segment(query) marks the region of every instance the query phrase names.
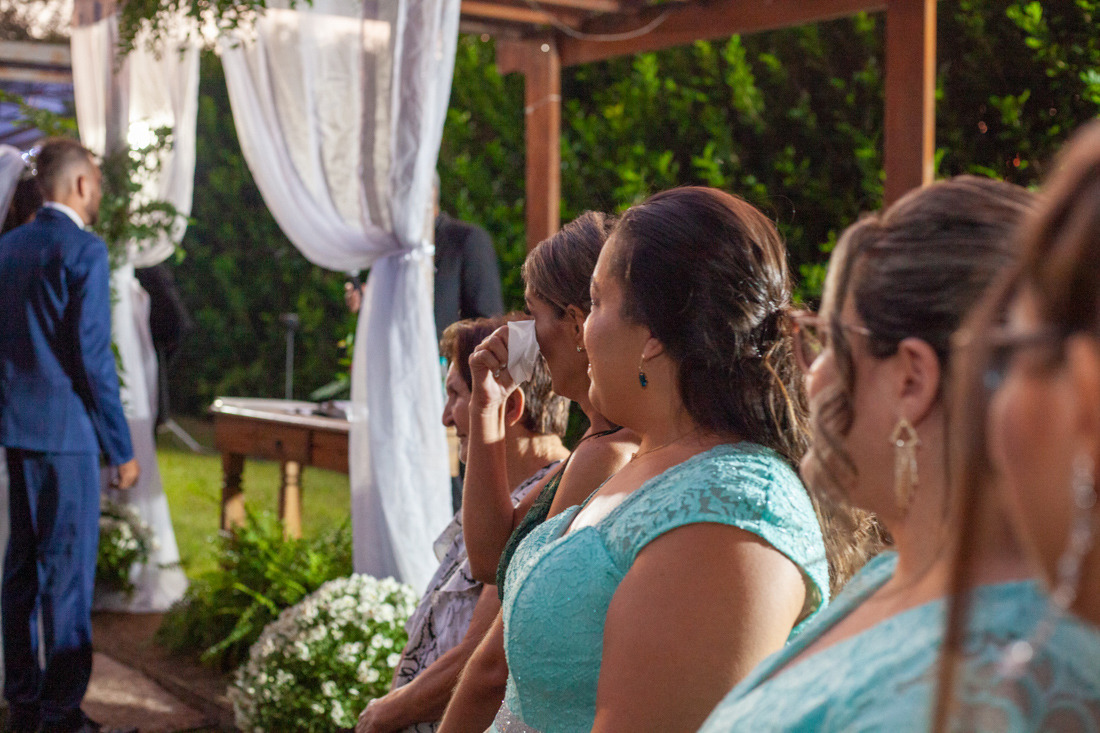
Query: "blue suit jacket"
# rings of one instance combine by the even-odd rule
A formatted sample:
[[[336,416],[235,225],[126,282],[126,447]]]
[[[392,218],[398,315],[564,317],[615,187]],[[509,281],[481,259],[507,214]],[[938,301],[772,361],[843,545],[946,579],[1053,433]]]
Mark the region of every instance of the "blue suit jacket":
[[[0,445],[52,453],[103,452],[113,466],[133,458],[129,429],[123,413],[111,340],[111,323],[108,251],[102,239],[81,229],[65,214],[49,207],[40,209],[35,220],[0,237]]]

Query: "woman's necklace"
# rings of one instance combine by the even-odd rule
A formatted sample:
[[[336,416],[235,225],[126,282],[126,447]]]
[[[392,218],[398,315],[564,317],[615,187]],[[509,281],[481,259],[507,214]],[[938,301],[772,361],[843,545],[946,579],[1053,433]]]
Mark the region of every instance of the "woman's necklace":
[[[628,463],[631,462],[640,457],[654,453],[670,446],[700,431],[698,427],[690,431],[681,435],[666,443],[655,448],[649,449],[645,451],[637,451],[632,454]]]

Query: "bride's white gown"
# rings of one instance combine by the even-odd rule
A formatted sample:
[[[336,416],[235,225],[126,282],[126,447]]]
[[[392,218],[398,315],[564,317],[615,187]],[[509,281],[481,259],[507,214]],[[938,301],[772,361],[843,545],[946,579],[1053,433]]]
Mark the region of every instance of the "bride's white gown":
[[[112,285],[119,297],[112,309],[112,326],[122,361],[122,395],[135,455],[141,467],[141,475],[136,485],[127,491],[115,491],[104,487],[104,494],[115,500],[130,503],[151,527],[157,540],[157,548],[147,564],[134,568],[131,576],[136,589],[130,595],[114,592],[96,592],[94,609],[136,612],[163,612],[183,596],[188,584],[187,578],[179,566],[179,553],[157,462],[154,432],[158,396],[157,361],[149,325],[149,296],[137,282],[132,265],[126,264],[112,273]]]

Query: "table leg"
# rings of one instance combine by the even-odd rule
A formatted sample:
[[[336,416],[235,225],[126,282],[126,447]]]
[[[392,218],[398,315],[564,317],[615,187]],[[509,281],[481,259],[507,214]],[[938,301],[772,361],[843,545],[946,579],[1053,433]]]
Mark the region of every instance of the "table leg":
[[[223,483],[222,488],[221,527],[225,531],[235,526],[243,525],[245,520],[244,498],[241,480],[244,464],[244,456],[239,454],[223,453],[222,458]]]
[[[301,538],[301,487],[300,483],[301,465],[298,461],[284,461],[282,465],[282,484],[280,492],[279,511],[283,524],[285,538]]]

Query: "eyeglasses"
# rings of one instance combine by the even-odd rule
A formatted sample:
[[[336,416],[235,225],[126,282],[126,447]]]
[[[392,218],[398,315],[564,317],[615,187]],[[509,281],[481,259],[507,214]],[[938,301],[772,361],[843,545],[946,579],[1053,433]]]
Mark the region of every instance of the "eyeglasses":
[[[791,315],[794,323],[793,336],[793,343],[796,358],[802,370],[808,372],[824,350],[828,347],[830,326],[827,320],[810,311],[800,311]],[[871,330],[865,327],[841,322],[837,324],[843,330],[869,337],[873,335]]]
[[[1010,369],[1015,355],[1022,350],[1035,349],[1046,349],[1051,352],[1046,356],[1050,358],[1058,354],[1065,337],[1062,331],[1053,327],[1047,326],[1028,332],[1011,331],[1007,328],[996,329],[988,338],[989,350],[983,378],[984,387],[990,392],[994,392],[1002,386]]]

